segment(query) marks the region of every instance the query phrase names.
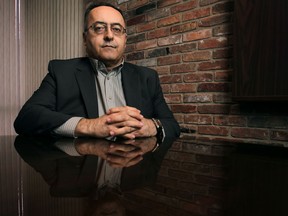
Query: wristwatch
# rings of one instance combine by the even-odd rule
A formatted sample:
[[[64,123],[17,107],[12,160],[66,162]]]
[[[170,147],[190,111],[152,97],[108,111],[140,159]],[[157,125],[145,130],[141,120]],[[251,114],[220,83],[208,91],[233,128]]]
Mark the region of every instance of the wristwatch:
[[[164,138],[164,129],[160,120],[158,119],[152,118],[152,120],[156,128],[157,134],[156,132],[157,143],[160,144],[161,144]]]

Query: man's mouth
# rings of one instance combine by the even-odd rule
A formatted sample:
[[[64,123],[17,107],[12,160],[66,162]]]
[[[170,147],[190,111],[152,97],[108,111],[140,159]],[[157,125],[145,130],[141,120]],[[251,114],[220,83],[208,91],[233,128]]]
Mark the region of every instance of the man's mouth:
[[[102,45],[102,48],[114,48],[115,50],[116,46],[112,45]]]

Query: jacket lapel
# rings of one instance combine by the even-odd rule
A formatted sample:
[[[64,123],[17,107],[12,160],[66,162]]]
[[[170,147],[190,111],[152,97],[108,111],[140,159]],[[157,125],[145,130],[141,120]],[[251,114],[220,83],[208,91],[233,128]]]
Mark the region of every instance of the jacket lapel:
[[[129,64],[125,63],[122,69],[122,84],[125,97],[127,105],[133,107],[140,109],[141,107],[141,92],[140,79],[139,75]]]
[[[97,96],[96,89],[95,78],[92,66],[88,58],[87,59],[83,64],[79,65],[75,74],[83,99],[86,108],[87,114],[89,118],[94,118],[98,117],[98,109]]]

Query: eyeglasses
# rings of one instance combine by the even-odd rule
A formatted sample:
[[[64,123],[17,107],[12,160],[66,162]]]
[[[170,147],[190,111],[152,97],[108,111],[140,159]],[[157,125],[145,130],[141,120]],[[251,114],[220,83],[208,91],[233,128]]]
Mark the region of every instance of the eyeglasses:
[[[85,33],[86,32],[90,29],[95,33],[99,35],[104,34],[102,33],[107,32],[108,28],[108,24],[101,22],[95,22],[87,28],[85,29]],[[117,23],[114,23],[110,24],[110,29],[114,35],[119,36],[120,36],[126,33],[126,30],[121,24]]]

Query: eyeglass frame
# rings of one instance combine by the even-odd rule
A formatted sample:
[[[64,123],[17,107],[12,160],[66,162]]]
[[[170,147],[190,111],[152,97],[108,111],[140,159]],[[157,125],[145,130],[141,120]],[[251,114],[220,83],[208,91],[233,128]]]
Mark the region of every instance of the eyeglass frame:
[[[89,29],[93,29],[91,30],[98,35],[104,34],[103,33],[108,31],[108,26],[109,26],[112,33],[117,36],[121,36],[125,34],[126,34],[127,29],[123,27],[120,23],[113,23],[109,24],[104,22],[97,21],[93,23],[83,31],[86,32],[84,33],[88,32]],[[102,33],[97,33],[97,30],[96,32],[95,27],[98,23],[99,24],[103,25],[105,29],[104,30]],[[116,33],[113,31],[113,26],[115,26],[115,25],[119,26],[121,29],[121,33],[117,34],[119,33],[114,34]]]

